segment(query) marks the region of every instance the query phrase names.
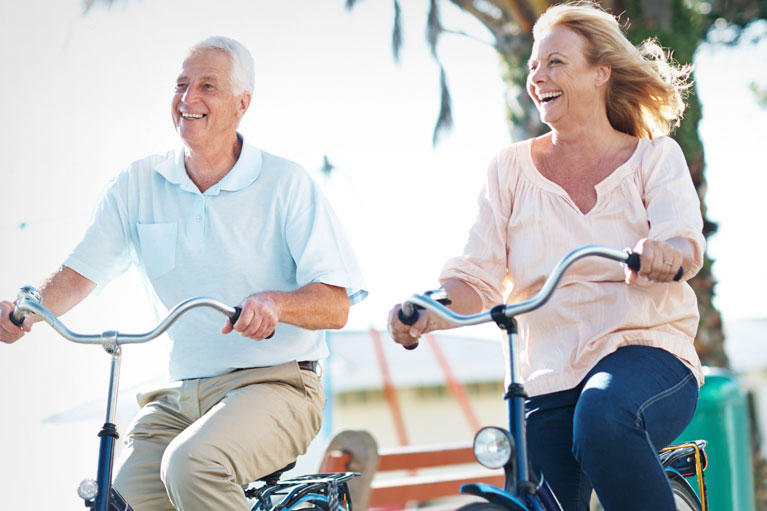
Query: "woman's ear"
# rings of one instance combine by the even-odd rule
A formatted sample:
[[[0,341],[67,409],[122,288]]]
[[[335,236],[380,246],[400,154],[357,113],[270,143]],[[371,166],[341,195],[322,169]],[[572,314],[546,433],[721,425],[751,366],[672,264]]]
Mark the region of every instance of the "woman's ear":
[[[610,77],[611,73],[611,66],[607,65],[598,66],[596,76],[595,82],[595,86],[599,87],[607,83]]]

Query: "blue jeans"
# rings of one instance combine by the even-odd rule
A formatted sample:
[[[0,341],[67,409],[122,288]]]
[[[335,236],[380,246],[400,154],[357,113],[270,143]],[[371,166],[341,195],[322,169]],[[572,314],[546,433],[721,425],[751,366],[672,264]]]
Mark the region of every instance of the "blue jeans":
[[[577,387],[564,391],[533,397],[526,402],[527,435],[530,460],[536,473],[543,473],[565,511],[585,511],[589,509],[589,499],[593,487],[606,511],[675,511],[671,489],[658,458],[657,451],[674,441],[694,416],[698,395],[698,385],[693,373],[673,355],[661,349],[637,345],[623,347],[601,360]]]

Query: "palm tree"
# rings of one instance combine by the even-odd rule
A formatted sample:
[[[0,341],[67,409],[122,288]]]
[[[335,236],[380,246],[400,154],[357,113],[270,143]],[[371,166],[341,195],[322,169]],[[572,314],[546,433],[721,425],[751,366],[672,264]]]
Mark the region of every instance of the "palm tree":
[[[438,45],[441,35],[458,33],[443,26],[440,14],[440,3],[448,1],[481,22],[491,35],[492,43],[500,58],[500,71],[507,88],[507,119],[512,140],[520,140],[541,134],[548,129],[540,122],[537,111],[525,90],[526,62],[532,47],[532,27],[535,21],[555,1],[547,0],[429,0],[426,37],[432,53],[440,69],[441,106],[433,134],[433,143],[437,143],[441,134],[452,126],[450,95],[444,69],[439,58]],[[767,0],[715,0],[711,2],[700,0],[601,0],[601,4],[609,11],[622,14],[620,19],[629,21],[627,35],[636,45],[648,37],[657,38],[663,46],[673,49],[675,61],[692,62],[694,52],[715,20],[726,19],[740,28],[754,19],[767,18]],[[720,314],[713,304],[715,281],[711,272],[712,260],[706,255],[704,267],[690,283],[695,290],[701,315],[696,347],[704,364],[727,368],[728,362],[724,349],[724,338]],[[688,163],[693,181],[700,197],[704,223],[704,235],[708,236],[716,231],[716,225],[707,219],[705,202],[704,151],[698,132],[701,111],[697,95],[690,94],[685,119],[673,135],[682,148]],[[401,12],[399,0],[393,0],[394,12],[392,47],[394,58],[398,58],[401,45]],[[359,0],[346,0],[347,9],[352,9]]]

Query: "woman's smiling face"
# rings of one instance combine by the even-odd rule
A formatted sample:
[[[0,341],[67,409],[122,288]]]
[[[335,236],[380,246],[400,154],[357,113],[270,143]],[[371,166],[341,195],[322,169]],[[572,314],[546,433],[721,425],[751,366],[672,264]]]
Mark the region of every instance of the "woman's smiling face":
[[[609,69],[605,66],[592,66],[585,56],[586,40],[576,32],[563,26],[556,26],[535,42],[528,63],[527,91],[539,110],[542,122],[553,128],[558,126],[565,127],[570,124],[577,126],[582,125],[600,111],[605,115],[604,94],[604,87],[609,77]]]

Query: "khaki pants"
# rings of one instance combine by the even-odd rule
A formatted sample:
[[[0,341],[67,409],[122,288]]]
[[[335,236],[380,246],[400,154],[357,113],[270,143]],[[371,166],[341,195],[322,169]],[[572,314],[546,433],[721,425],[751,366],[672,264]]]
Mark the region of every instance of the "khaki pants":
[[[282,468],[304,453],[320,428],[325,398],[319,378],[314,372],[300,369],[295,361],[277,366],[239,370],[222,376],[174,382],[166,387],[140,394],[138,398],[141,410],[130,426],[124,451],[113,484],[136,511],[167,511],[175,509],[186,511],[246,511],[248,507],[241,485]]]

